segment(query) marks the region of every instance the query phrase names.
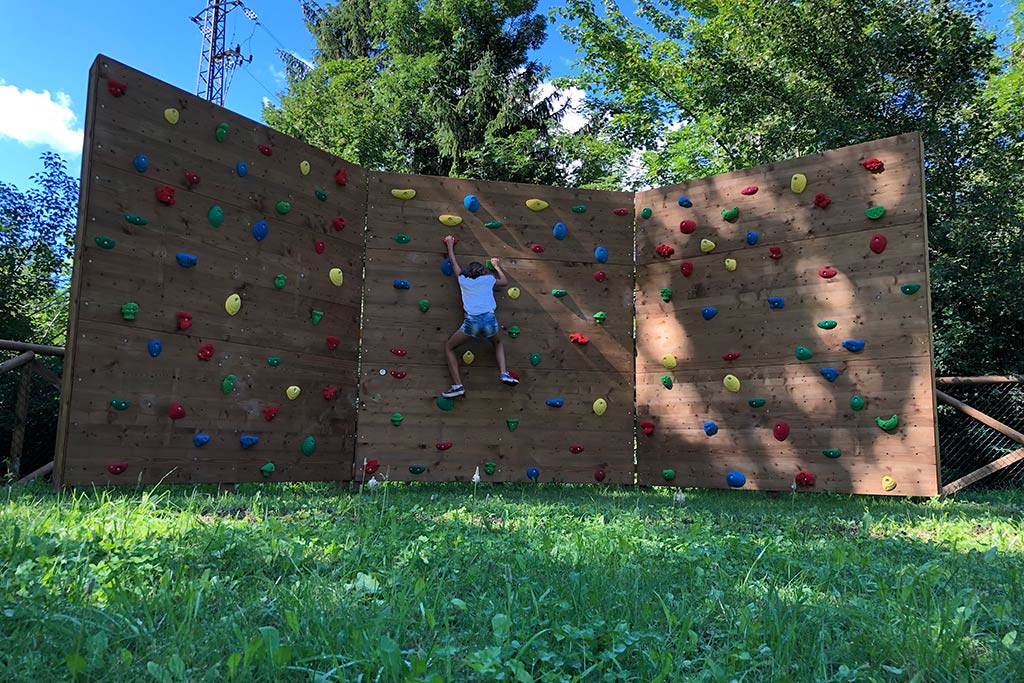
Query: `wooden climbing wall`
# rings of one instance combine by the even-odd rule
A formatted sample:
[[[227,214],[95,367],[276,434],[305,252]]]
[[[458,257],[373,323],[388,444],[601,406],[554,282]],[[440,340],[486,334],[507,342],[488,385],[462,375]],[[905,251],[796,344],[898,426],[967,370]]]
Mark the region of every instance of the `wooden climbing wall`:
[[[72,285],[72,307],[55,473],[57,483],[232,482],[255,480],[348,480],[352,477],[365,189],[362,170],[100,55],[91,69],[82,180],[83,188]],[[174,188],[174,205],[157,201],[158,187]],[[208,217],[212,206],[222,207],[223,223],[216,228]],[[121,306],[130,302],[139,306],[133,321],[124,319]],[[241,310],[229,316],[225,303],[235,293]],[[174,403],[183,404],[185,417],[171,420],[169,411]],[[179,329],[178,312],[191,314],[191,328]],[[109,91],[111,79],[127,85],[121,97]],[[343,284],[335,287],[330,278],[332,268],[341,268]],[[205,343],[214,345],[209,361],[197,355]],[[195,266],[179,265],[178,254],[195,256]],[[259,220],[269,224],[265,239],[256,240]],[[292,401],[285,394],[289,386],[301,387],[301,394]],[[144,217],[145,226],[126,221],[128,213]],[[345,230],[335,230],[336,215],[349,220]],[[144,173],[135,166],[139,154],[149,161]],[[177,124],[165,118],[165,108],[177,110]],[[290,202],[290,213],[278,213],[277,202]],[[149,353],[151,339],[163,346],[158,355]],[[259,442],[244,449],[241,437],[255,437]],[[185,172],[198,174],[199,184],[186,183]],[[223,142],[216,137],[219,124],[228,124]],[[346,184],[337,184],[335,174],[346,168]],[[339,389],[332,401],[323,397],[327,387]],[[265,408],[279,409],[272,421],[265,420]],[[318,325],[312,321],[313,310],[324,313]],[[338,337],[337,349],[329,348],[327,337]],[[274,284],[277,275],[286,276],[282,289]],[[272,474],[260,469],[273,463]],[[112,249],[99,244],[112,239]],[[233,387],[223,384],[233,374]]]
[[[538,481],[594,482],[602,474],[606,483],[633,483],[633,262],[632,195],[430,177],[370,173],[369,184],[365,310],[357,465],[376,460],[376,478],[470,481],[478,467],[482,481],[526,480],[533,467]],[[451,384],[443,351],[445,342],[463,321],[458,278],[442,274],[445,234],[457,235],[456,256],[461,266],[499,256],[512,286],[521,290],[519,299],[510,298],[505,287],[496,291],[497,314],[509,369],[520,374],[519,387],[500,385],[494,352],[488,342],[472,343],[458,350],[459,357],[468,349],[476,356],[472,364],[459,363],[467,396],[455,399],[452,411],[441,410],[435,399]],[[476,214],[466,209],[463,199],[472,193],[482,206]],[[461,216],[463,223],[452,228],[440,223],[440,215]],[[529,210],[525,201],[536,198],[551,205],[540,211]],[[599,397],[607,402],[607,411],[599,417],[592,408]],[[415,197],[404,201],[391,193],[402,189],[415,190]],[[554,226],[563,222],[567,233],[562,241],[554,238]],[[599,245],[608,250],[607,264],[594,260]],[[572,334],[582,334],[590,341],[584,346],[569,340]],[[563,399],[561,408],[547,406],[548,399]],[[409,289],[396,289],[395,280],[407,280]],[[607,314],[603,325],[593,319],[598,311]],[[421,313],[419,301],[429,300],[429,310]],[[507,330],[514,325],[520,332],[514,339]],[[603,282],[595,280],[597,270],[607,274]],[[566,296],[554,297],[551,290],[566,290]],[[493,475],[486,472],[488,461],[496,465]],[[402,417],[397,427],[391,423],[395,413]],[[571,453],[571,446],[583,446],[583,452]],[[509,420],[519,420],[511,432]],[[537,366],[529,359],[539,353]]]
[[[814,476],[807,490],[902,495],[934,495],[939,491],[921,140],[910,134],[637,194],[637,420],[654,424],[651,435],[638,435],[638,475],[640,483],[725,488],[730,471],[744,475],[746,488],[789,490],[801,470]],[[790,189],[793,174],[806,176],[806,188],[799,194]],[[871,171],[861,164],[872,157],[884,162],[884,170]],[[889,419],[898,416],[896,429],[882,430],[875,418]],[[850,351],[842,345],[846,340],[864,341],[864,350]],[[726,374],[739,380],[738,393],[724,388]],[[661,360],[666,353],[675,356],[677,367],[668,370]],[[789,425],[785,440],[774,438],[778,423]],[[884,216],[871,220],[865,210],[882,206]],[[683,219],[697,223],[692,234],[681,233]],[[832,201],[824,209],[814,203],[819,192]],[[729,223],[721,213],[736,207],[739,217]],[[668,258],[655,253],[662,244],[675,249]],[[769,308],[769,297],[781,297],[783,308]],[[714,251],[702,252],[701,240],[713,241]],[[854,395],[865,401],[861,411],[851,406]],[[718,433],[706,435],[704,423],[714,423]],[[693,266],[689,278],[680,271],[685,261]],[[822,374],[830,368],[839,374],[832,382]],[[878,253],[879,242],[873,236],[882,235],[888,244]],[[663,301],[661,288],[671,289],[671,301]],[[679,205],[683,195],[693,203],[691,209]],[[735,259],[735,271],[726,270],[726,259]],[[751,407],[751,399],[764,399],[764,406]],[[771,259],[772,246],[778,247],[781,258]],[[662,376],[672,380],[671,390],[662,384]],[[750,186],[757,186],[756,194],[742,194]]]

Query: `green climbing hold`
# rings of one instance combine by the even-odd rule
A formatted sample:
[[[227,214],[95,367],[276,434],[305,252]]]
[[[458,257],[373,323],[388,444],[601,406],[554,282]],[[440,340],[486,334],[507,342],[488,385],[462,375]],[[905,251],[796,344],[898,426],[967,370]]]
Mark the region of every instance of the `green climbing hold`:
[[[805,361],[811,359],[813,355],[813,353],[810,349],[805,346],[800,345],[796,347],[795,353],[797,360]]]
[[[95,239],[96,244],[101,248],[106,249],[113,249],[115,246],[115,241],[111,238],[103,236],[97,236]]]
[[[766,403],[766,399],[762,398],[753,398],[748,400],[748,405],[752,408],[758,408],[763,407]]]
[[[514,432],[517,427],[519,423],[519,419],[510,419],[512,418],[506,420],[507,425],[509,432]]]
[[[396,412],[389,418],[393,426],[400,426],[404,418],[403,418],[402,414]]]
[[[664,469],[662,472],[663,479],[666,481],[673,481],[676,475],[675,471],[671,469]]]
[[[670,302],[672,297],[673,292],[672,289],[666,287],[660,289],[659,292],[661,297],[664,302]]]
[[[900,289],[903,294],[908,295],[912,295],[917,293],[920,289],[922,285],[915,283],[911,283],[907,284],[901,285]]]
[[[236,375],[230,374],[222,381],[222,390],[224,394],[228,394],[234,389],[236,380]]]
[[[575,205],[571,207],[572,212],[579,214],[585,213],[587,209],[586,205]]]
[[[436,400],[436,404],[439,409],[443,411],[449,411],[453,410],[455,403],[453,399],[442,396],[438,396]]]
[[[272,356],[267,358],[267,364],[272,367],[278,367],[281,363],[283,359],[279,356]]]
[[[826,457],[833,458],[838,458],[842,455],[840,449],[823,449],[822,452]]]
[[[865,212],[865,214],[869,219],[874,220],[880,219],[885,213],[885,208],[880,205],[879,206],[869,207]]]
[[[837,321],[833,320],[822,320],[817,323],[817,326],[822,329],[831,330],[837,327]]]
[[[115,399],[111,401],[111,407],[117,410],[122,411],[127,409],[130,405],[130,401],[126,400]]]
[[[893,414],[891,418],[885,419],[876,416],[876,423],[881,430],[888,432],[892,432],[898,427],[899,421],[897,414]]]
[[[541,361],[541,357],[539,353],[533,353],[530,357],[530,361],[531,365],[535,366],[539,365]]]
[[[502,225],[501,221],[497,220],[492,220],[484,223],[484,227],[491,229],[499,229]]]
[[[593,316],[594,320],[599,324],[603,324],[607,318],[607,314],[603,311],[597,311]]]
[[[269,462],[260,467],[260,471],[264,477],[270,477],[274,473],[276,469],[274,464]]]
[[[279,214],[283,215],[289,213],[291,209],[290,203],[286,201],[281,201],[276,204],[276,210]]]
[[[552,289],[551,292],[552,295],[557,298],[561,298],[567,295],[567,290],[557,289]]]
[[[850,400],[850,405],[853,410],[858,411],[862,410],[865,406],[866,402],[862,397],[858,395],[854,395]]]
[[[513,325],[509,327],[508,332],[509,337],[513,338],[517,338],[520,333],[520,329],[517,325]]]
[[[397,233],[399,234],[394,235],[394,241],[400,244],[406,244],[411,241],[411,237],[407,234],[401,233]]]
[[[274,280],[275,287],[278,289],[283,289],[285,286],[287,280],[287,276],[283,274],[278,274]]]
[[[487,259],[485,263],[485,265],[488,271],[494,272],[495,270],[494,266],[491,260]]]
[[[125,214],[125,219],[126,221],[135,225],[142,226],[147,224],[147,220],[141,216],[136,214]]]
[[[739,211],[738,207],[734,207],[728,210],[722,210],[721,212],[722,218],[728,222],[733,222],[738,219]]]
[[[424,313],[428,311],[430,307],[430,302],[426,299],[421,299],[418,303],[419,310]]]
[[[315,189],[314,193],[317,199],[322,202],[328,199],[327,193],[320,189]]]
[[[485,473],[489,475],[493,475],[495,473],[497,466],[493,461],[487,461],[484,466]]]
[[[225,122],[221,122],[217,127],[215,133],[216,140],[219,142],[223,142],[227,135],[229,129],[229,125]]]
[[[307,435],[304,439],[301,446],[302,453],[306,456],[311,456],[314,452],[316,444],[315,438],[311,435]]]
[[[215,205],[208,210],[208,220],[213,227],[220,227],[222,224],[224,216],[222,207]]]
[[[321,321],[324,316],[324,312],[315,309],[311,309],[311,320],[313,325],[318,325]]]
[[[417,475],[422,474],[426,471],[426,467],[422,465],[411,465],[408,469],[411,474]]]
[[[672,389],[673,385],[673,382],[671,377],[667,375],[663,375],[660,379],[663,386],[668,389]]]
[[[644,208],[641,212],[641,217],[645,219],[650,219],[653,214],[652,209],[650,208]]]

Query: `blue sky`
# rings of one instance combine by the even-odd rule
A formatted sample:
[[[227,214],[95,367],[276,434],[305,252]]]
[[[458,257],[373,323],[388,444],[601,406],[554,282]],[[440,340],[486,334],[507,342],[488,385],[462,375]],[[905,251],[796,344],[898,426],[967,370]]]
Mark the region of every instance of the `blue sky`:
[[[189,18],[204,9],[206,0],[137,0],[48,0],[44,3],[19,0],[0,0],[0,19],[5,29],[0,45],[0,181],[26,186],[30,175],[40,170],[39,154],[54,149],[64,157],[75,175],[81,162],[81,132],[83,124],[88,70],[97,53],[103,53],[181,88],[194,92],[200,52],[200,30]],[[244,0],[259,15],[259,26],[235,10],[229,19],[228,34],[229,44],[242,43],[243,51],[255,55],[251,66],[237,70],[226,99],[226,107],[259,121],[263,98],[270,98],[284,88],[284,73],[274,48],[282,47],[308,59],[314,45],[303,23],[299,0]],[[550,26],[548,40],[536,57],[551,66],[554,75],[565,74],[575,56],[572,48],[561,39],[556,26]],[[998,29],[1005,27],[1011,0],[995,0],[988,22]],[[542,1],[538,9],[546,13],[552,2]]]

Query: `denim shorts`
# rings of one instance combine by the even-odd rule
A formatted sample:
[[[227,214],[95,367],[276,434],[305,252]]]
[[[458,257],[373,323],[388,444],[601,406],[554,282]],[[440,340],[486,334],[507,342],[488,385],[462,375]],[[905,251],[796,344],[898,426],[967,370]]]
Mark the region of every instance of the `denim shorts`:
[[[494,311],[481,314],[473,315],[466,314],[460,330],[464,335],[479,339],[487,339],[497,334],[499,327]]]

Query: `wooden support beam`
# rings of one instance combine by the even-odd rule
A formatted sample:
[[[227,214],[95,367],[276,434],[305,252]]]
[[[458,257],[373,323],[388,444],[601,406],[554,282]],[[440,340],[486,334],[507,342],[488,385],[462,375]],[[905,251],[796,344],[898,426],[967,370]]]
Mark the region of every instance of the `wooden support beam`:
[[[33,371],[31,365],[22,365],[20,381],[18,386],[11,442],[10,454],[8,460],[8,473],[11,477],[16,479],[20,477],[20,464],[23,448],[28,409],[30,384]],[[28,354],[32,354],[31,350]]]
[[[1021,460],[1024,459],[1024,448],[1019,448],[996,460],[948,484],[942,487],[941,492],[943,496],[950,495],[959,491],[971,484],[995,472]]]
[[[64,347],[33,344],[10,340],[0,340],[0,349],[6,350],[29,351],[33,351],[41,355],[64,356],[65,352]]]
[[[957,385],[962,384],[973,385],[988,384],[1011,383],[1020,383],[1024,382],[1024,377],[1011,375],[1005,376],[988,376],[966,377],[940,377],[936,378],[936,383],[940,385]]]
[[[1024,434],[987,415],[976,409],[971,407],[941,391],[936,390],[936,395],[939,400],[950,405],[973,418],[999,432],[1018,443],[1024,445]]]
[[[52,461],[23,477],[15,482],[17,484],[23,484],[42,476],[49,474],[53,471],[54,465],[53,461]]]
[[[15,369],[33,361],[35,357],[35,353],[33,351],[29,350],[9,360],[0,363],[0,374],[9,370]]]
[[[32,364],[33,371],[43,379],[55,387],[60,392],[62,379],[55,373],[36,359]]]

